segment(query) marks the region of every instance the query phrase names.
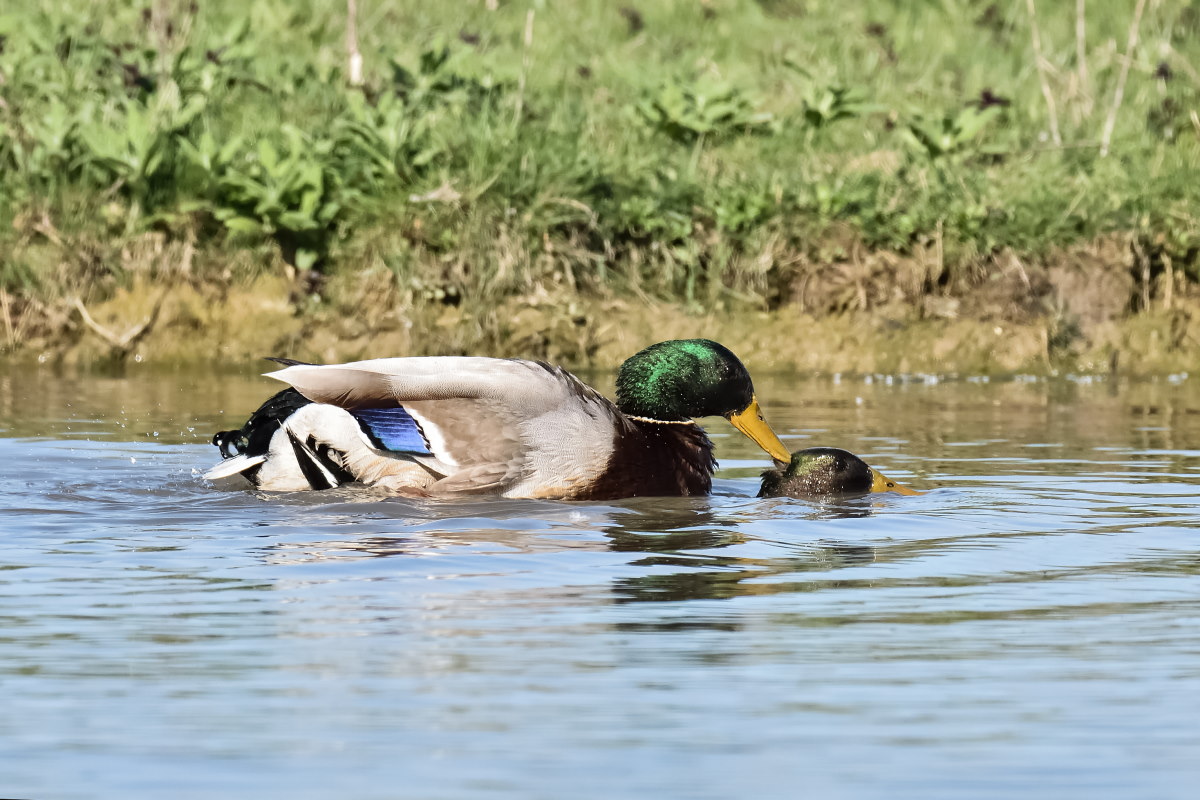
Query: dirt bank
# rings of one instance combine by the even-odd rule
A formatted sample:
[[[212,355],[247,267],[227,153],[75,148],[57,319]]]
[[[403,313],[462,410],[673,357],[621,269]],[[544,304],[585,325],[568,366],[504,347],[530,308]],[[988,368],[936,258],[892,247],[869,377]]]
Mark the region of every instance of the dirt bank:
[[[249,280],[171,280],[165,270],[132,271],[128,285],[114,288],[107,299],[86,305],[71,298],[47,304],[5,295],[3,306],[8,358],[82,364],[127,360],[162,363],[242,363],[272,354],[323,362],[380,356],[466,353],[538,357],[577,366],[611,367],[648,342],[666,338],[704,336],[726,342],[757,368],[816,373],[932,373],[991,374],[1052,372],[1162,374],[1200,368],[1200,297],[1195,283],[1129,237],[1113,237],[1032,260],[1004,250],[977,261],[973,269],[946,272],[936,242],[905,254],[866,252],[850,241],[832,251],[840,255],[820,262],[799,260],[772,303],[756,308],[740,302],[707,312],[635,296],[590,296],[561,286],[486,302],[416,296],[400,289],[391,274],[367,270],[330,279],[321,299],[299,310],[288,301],[289,282],[272,274]]]

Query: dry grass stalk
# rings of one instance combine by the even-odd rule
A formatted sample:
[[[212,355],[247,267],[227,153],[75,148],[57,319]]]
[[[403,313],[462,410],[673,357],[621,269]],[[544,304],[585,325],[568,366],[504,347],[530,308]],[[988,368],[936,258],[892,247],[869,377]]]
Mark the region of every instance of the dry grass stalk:
[[[1151,309],[1151,259],[1137,236],[1131,236],[1131,247],[1133,251],[1136,265],[1140,267],[1140,306],[1139,310],[1145,312]]]
[[[1164,286],[1162,296],[1164,310],[1170,311],[1173,307],[1175,283],[1175,274],[1173,266],[1173,262],[1169,255],[1163,253],[1159,255],[1164,268],[1164,273],[1162,279]]]
[[[1042,52],[1040,37],[1036,19],[1036,10],[1034,0],[1026,0],[1027,11],[1029,15],[1032,46],[1041,84],[1042,91],[1048,110],[1050,131],[1053,142],[1057,146],[1063,144],[1059,128],[1056,105],[1049,83],[1047,68],[1048,64]]]
[[[1127,46],[1112,103],[1105,124],[1101,138],[1100,157],[1107,156],[1118,112],[1122,102],[1126,82],[1133,53],[1138,41],[1140,23],[1146,4],[1146,0],[1138,0],[1130,25]]]
[[[347,0],[346,46],[348,55],[348,81],[351,86],[357,87],[363,84],[363,59],[359,48],[357,30],[357,0]]]
[[[2,308],[9,349],[14,349],[16,344],[16,338],[12,322],[8,292],[0,289],[0,308]]]
[[[169,287],[163,289],[155,302],[150,314],[141,324],[133,326],[123,334],[119,335],[99,323],[92,317],[79,297],[73,298],[73,304],[86,326],[112,346],[119,356],[124,357],[153,329],[165,300],[170,291]]]
[[[530,67],[531,57],[530,53],[533,41],[533,30],[535,14],[534,8],[527,11],[523,39],[524,49],[522,57],[522,66],[518,84],[517,99],[514,117],[514,125],[519,124],[523,111],[527,78]]]
[[[1092,94],[1090,90],[1087,60],[1086,31],[1086,0],[1076,0],[1076,19],[1075,24],[1077,71],[1084,108],[1082,113],[1086,116],[1091,114],[1093,102]]]

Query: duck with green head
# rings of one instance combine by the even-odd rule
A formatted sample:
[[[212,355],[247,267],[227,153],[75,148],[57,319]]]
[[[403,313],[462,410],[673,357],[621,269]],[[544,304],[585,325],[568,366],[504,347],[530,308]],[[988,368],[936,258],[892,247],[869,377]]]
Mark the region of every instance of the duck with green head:
[[[639,496],[678,496],[708,494],[715,466],[712,443],[694,419],[721,415],[778,461],[791,456],[762,416],[748,371],[732,351],[707,339],[661,341],[630,357],[619,369],[615,404],[562,369],[538,361],[465,357],[391,358],[324,366],[282,361],[286,367],[269,375],[292,385],[269,400],[240,429],[218,433],[214,438],[225,459],[205,476],[213,480],[240,475],[264,490],[321,489],[356,480],[402,493],[436,496],[487,494],[515,497],[591,500]]]
[[[837,448],[815,447],[796,452],[786,463],[781,461],[773,468],[763,472],[759,497],[785,496],[811,500],[830,500],[860,497],[872,493],[893,492],[905,495],[923,494],[889,478],[852,453]]]

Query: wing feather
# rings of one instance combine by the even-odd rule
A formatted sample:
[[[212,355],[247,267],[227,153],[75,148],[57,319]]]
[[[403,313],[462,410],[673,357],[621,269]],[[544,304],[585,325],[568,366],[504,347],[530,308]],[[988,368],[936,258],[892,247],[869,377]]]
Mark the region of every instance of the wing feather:
[[[418,423],[433,457],[450,471],[431,488],[439,492],[502,491],[520,484],[521,490],[588,481],[605,467],[620,416],[613,404],[564,370],[533,361],[464,357],[419,357],[380,359],[336,365],[292,365],[267,375],[288,383],[310,400],[353,410],[403,407]]]

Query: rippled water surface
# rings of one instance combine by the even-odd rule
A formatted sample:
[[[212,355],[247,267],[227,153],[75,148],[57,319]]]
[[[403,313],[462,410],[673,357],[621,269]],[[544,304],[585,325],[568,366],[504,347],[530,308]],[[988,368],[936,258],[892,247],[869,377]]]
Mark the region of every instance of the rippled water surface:
[[[1200,779],[1200,396],[1196,379],[1139,383],[757,380],[769,417],[790,446],[845,446],[892,476],[933,491],[919,497],[884,496],[832,506],[754,497],[764,458],[719,419],[711,424],[722,466],[714,498],[579,504],[528,501],[418,502],[351,490],[284,496],[214,490],[198,476],[217,456],[208,436],[240,422],[275,387],[253,377],[130,372],[125,378],[0,371],[0,797],[532,798],[942,798],[987,797],[1192,798]]]

